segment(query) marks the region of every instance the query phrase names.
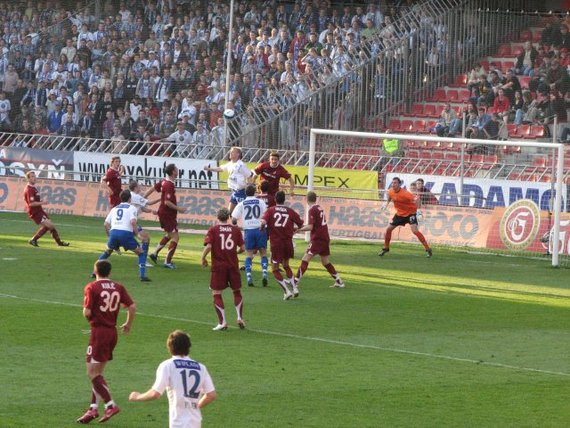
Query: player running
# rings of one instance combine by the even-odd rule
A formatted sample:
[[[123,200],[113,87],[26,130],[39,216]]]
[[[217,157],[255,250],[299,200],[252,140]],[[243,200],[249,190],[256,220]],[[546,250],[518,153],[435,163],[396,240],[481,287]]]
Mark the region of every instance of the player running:
[[[218,212],[217,218],[220,223],[209,228],[204,241],[205,246],[202,255],[202,267],[208,267],[207,255],[211,252],[211,272],[210,287],[212,291],[214,306],[218,319],[218,323],[212,330],[217,331],[228,330],[222,293],[228,286],[232,289],[237,316],[237,323],[240,329],[245,329],[243,318],[243,304],[241,292],[241,279],[237,254],[244,252],[244,243],[242,233],[238,227],[228,223],[230,215],[226,208],[222,208]]]
[[[107,216],[104,223],[106,232],[108,236],[107,248],[103,254],[99,257],[99,260],[107,260],[111,255],[113,250],[122,246],[126,250],[131,250],[138,255],[138,260],[140,279],[143,283],[152,281],[145,275],[147,254],[139,245],[135,238],[138,233],[139,227],[137,221],[137,208],[130,204],[131,198],[131,192],[128,190],[123,190],[120,195],[121,199],[121,203],[112,209]],[[92,274],[93,278],[96,275]]]
[[[383,206],[382,211],[386,210],[392,200],[396,209],[396,213],[393,217],[385,233],[384,248],[380,251],[379,256],[383,256],[390,251],[389,247],[391,239],[392,231],[397,227],[409,224],[412,231],[425,248],[427,258],[432,257],[432,251],[423,234],[418,230],[417,211],[417,195],[413,194],[401,187],[401,178],[394,177],[391,184],[391,188],[388,191],[388,198],[386,204]]]
[[[307,194],[307,202],[309,206],[308,217],[308,223],[297,230],[297,232],[310,231],[310,243],[303,257],[295,278],[295,285],[298,287],[300,281],[308,267],[310,261],[316,255],[321,256],[321,262],[335,281],[331,288],[344,288],[345,284],[336,270],[333,264],[329,262],[330,248],[330,238],[325,214],[322,208],[317,203],[317,194],[310,190]]]
[[[270,239],[271,259],[273,275],[281,287],[284,293],[283,300],[288,300],[292,297],[297,297],[299,293],[295,283],[293,273],[289,265],[289,259],[293,258],[294,254],[294,249],[292,239],[296,228],[303,227],[303,222],[298,213],[288,207],[284,206],[285,198],[285,193],[279,190],[275,195],[276,206],[269,208],[262,217],[261,222],[261,228],[267,227],[269,239]],[[288,279],[284,279],[279,269],[282,264]],[[287,282],[291,285],[292,291],[288,288]]]
[[[246,187],[246,199],[238,204],[232,213],[232,217],[235,225],[238,220],[242,220],[242,225],[244,230],[246,257],[244,263],[248,286],[253,287],[254,285],[252,277],[252,261],[255,251],[259,251],[261,257],[262,277],[262,283],[264,287],[267,286],[267,276],[268,262],[266,249],[267,247],[267,235],[266,231],[260,229],[261,222],[261,218],[267,209],[265,202],[259,198],[255,196],[256,189],[255,185],[251,184]]]
[[[95,263],[94,269],[96,276],[96,280],[86,285],[84,291],[83,314],[90,324],[90,337],[86,355],[86,362],[87,374],[92,384],[91,404],[87,411],[76,422],[83,424],[88,424],[99,416],[98,409],[99,402],[103,401],[105,405],[104,415],[99,419],[100,423],[106,421],[120,412],[119,408],[114,402],[111,396],[110,390],[103,375],[106,364],[113,359],[113,351],[117,342],[117,332],[116,327],[118,315],[121,305],[127,308],[127,319],[121,326],[122,333],[129,334],[136,312],[136,306],[123,285],[109,279],[112,265],[106,260],[100,260]]]
[[[175,269],[176,267],[172,260],[178,244],[179,238],[179,234],[177,226],[177,214],[186,212],[186,208],[178,206],[175,191],[175,181],[178,176],[178,169],[174,164],[170,164],[165,167],[166,178],[158,182],[145,193],[144,197],[146,198],[155,191],[161,193],[161,200],[158,212],[159,221],[161,226],[166,233],[158,244],[154,252],[149,257],[156,264],[159,252],[170,242],[168,249],[167,256],[165,260],[164,267],[170,269]]]
[[[69,243],[61,240],[53,222],[50,219],[48,215],[43,209],[44,202],[42,202],[37,187],[35,186],[37,178],[35,172],[29,170],[26,174],[27,183],[24,190],[24,199],[29,218],[35,223],[42,226],[28,242],[31,245],[38,248],[39,246],[37,241],[49,230],[53,238],[59,246],[69,246]]]

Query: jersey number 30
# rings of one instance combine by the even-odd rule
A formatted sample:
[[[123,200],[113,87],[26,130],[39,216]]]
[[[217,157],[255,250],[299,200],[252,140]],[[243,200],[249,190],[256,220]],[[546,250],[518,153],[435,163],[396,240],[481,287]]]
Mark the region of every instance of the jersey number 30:
[[[110,292],[105,290],[101,292],[100,296],[103,300],[103,304],[99,308],[101,312],[114,312],[118,309],[120,302],[120,293],[116,291]]]

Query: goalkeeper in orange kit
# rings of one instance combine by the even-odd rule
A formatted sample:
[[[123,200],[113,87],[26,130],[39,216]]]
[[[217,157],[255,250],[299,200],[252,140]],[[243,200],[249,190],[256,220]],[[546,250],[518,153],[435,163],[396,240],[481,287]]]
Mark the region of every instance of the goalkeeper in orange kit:
[[[395,214],[386,230],[385,235],[384,247],[378,255],[383,256],[389,252],[389,247],[393,230],[397,227],[409,224],[412,231],[425,248],[427,257],[432,257],[432,251],[423,234],[418,229],[418,222],[417,215],[418,211],[417,200],[418,196],[411,193],[407,190],[401,187],[402,182],[400,178],[394,177],[392,181],[390,189],[388,191],[388,199],[382,210],[386,210],[390,202],[393,202],[396,209],[396,214]]]

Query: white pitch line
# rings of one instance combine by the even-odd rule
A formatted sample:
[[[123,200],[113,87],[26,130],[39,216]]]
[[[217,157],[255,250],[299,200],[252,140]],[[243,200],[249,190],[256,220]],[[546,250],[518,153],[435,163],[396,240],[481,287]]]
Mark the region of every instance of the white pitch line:
[[[361,344],[350,342],[324,338],[309,336],[304,336],[288,333],[278,332],[260,329],[254,329],[248,328],[248,331],[266,335],[291,338],[298,340],[313,341],[335,345],[374,350],[385,352],[423,357],[474,364],[485,366],[501,368],[517,371],[521,371],[560,376],[570,377],[570,373],[539,369],[528,367],[524,367],[467,358],[463,358],[437,354],[371,345]],[[80,308],[82,305],[70,303],[38,299],[0,293],[0,298],[9,298],[45,304],[49,304],[74,307]],[[151,318],[191,323],[203,325],[211,325],[211,322],[207,322],[163,315],[149,314],[142,312],[137,312],[137,315]]]

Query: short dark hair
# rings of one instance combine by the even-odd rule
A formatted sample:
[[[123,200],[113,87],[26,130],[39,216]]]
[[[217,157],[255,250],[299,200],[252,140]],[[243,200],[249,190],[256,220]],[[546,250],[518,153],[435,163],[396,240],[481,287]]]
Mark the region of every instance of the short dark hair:
[[[188,334],[181,330],[175,330],[169,334],[166,344],[169,351],[172,355],[176,355],[185,356],[189,355],[191,346],[191,340]]]
[[[166,166],[164,170],[167,175],[170,176],[176,168],[176,165],[172,163]]]
[[[256,186],[252,184],[249,184],[246,188],[245,190],[246,196],[254,196],[256,191]]]
[[[279,153],[275,152],[271,152],[270,155],[270,157],[275,157],[280,158],[280,157]]]
[[[95,263],[94,268],[95,272],[98,277],[108,278],[110,274],[111,270],[111,263],[107,260],[99,260]]]
[[[285,201],[285,192],[283,191],[278,191],[275,195],[275,202],[278,204],[283,204]]]
[[[402,180],[398,177],[393,177],[392,181],[397,180],[399,184],[402,184]]]
[[[123,202],[128,202],[131,198],[131,194],[130,190],[126,189],[124,190],[122,190],[120,194],[120,200]]]
[[[226,208],[222,208],[218,210],[217,216],[218,220],[223,221],[227,221],[230,215],[229,210]]]
[[[415,181],[420,182],[423,184],[424,184],[424,179],[423,178],[419,178]]]
[[[269,182],[265,180],[262,180],[260,184],[260,188],[261,192],[266,193],[269,189]]]
[[[317,198],[317,194],[313,191],[309,191],[308,193],[307,191],[307,201],[311,203],[312,203],[316,202]]]

